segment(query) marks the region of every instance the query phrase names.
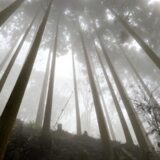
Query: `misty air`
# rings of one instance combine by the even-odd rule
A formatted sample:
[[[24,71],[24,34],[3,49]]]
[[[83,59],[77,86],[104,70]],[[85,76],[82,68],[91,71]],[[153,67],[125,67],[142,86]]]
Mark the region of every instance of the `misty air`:
[[[117,160],[160,160],[160,30],[160,0],[0,0],[0,160]]]

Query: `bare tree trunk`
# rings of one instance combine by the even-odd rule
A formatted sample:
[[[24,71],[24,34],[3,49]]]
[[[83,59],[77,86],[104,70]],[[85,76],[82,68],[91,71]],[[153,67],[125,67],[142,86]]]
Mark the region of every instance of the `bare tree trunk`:
[[[94,77],[92,71],[91,66],[87,52],[83,36],[81,30],[80,32],[80,36],[82,43],[82,45],[84,53],[86,63],[89,77],[89,80],[92,92],[94,102],[98,124],[103,145],[105,150],[106,150],[106,154],[109,160],[110,159],[111,159],[113,155],[113,151],[112,149],[111,142],[109,134],[108,128],[106,124],[102,108],[99,97],[98,93],[94,79]]]
[[[136,137],[141,148],[148,150],[152,150],[152,147],[150,142],[148,138],[140,121],[134,109],[134,107],[130,101],[126,91],[125,90],[115,70],[114,66],[113,66],[111,61],[106,51],[103,43],[99,35],[98,34],[98,38],[102,48],[104,55],[109,67],[114,79],[123,102],[127,111],[129,117],[131,121],[134,131],[136,135]]]
[[[103,106],[106,116],[108,124],[110,130],[110,134],[113,140],[116,141],[116,137],[113,129],[111,119],[110,119],[106,104],[104,98],[104,97],[101,91],[101,88],[98,81],[98,77],[96,75],[96,79],[97,83],[96,82],[97,86],[97,87],[99,91],[99,92],[102,102]]]
[[[125,119],[121,108],[120,106],[117,98],[111,83],[108,77],[107,73],[103,64],[102,57],[101,57],[99,52],[98,51],[97,47],[95,46],[96,51],[98,58],[99,61],[101,66],[106,80],[112,96],[115,106],[121,122],[124,133],[126,139],[126,143],[131,144],[129,145],[133,145],[134,143],[132,139],[132,137],[128,127]]]
[[[22,39],[21,35],[19,39],[18,38],[18,43],[13,46],[8,52],[8,54],[7,52],[4,58],[0,64],[0,72],[1,72],[4,66],[7,62],[7,61],[10,57],[11,53],[12,55],[13,49],[14,51],[16,47],[17,49],[17,45],[18,47],[20,43],[21,43]]]
[[[126,139],[126,143],[127,143],[131,145],[135,144],[134,143],[130,132],[125,119],[122,111],[118,101],[115,93],[111,83],[108,77],[107,73],[103,64],[103,62],[102,57],[101,57],[97,48],[95,44],[95,43],[94,41],[94,45],[99,61],[101,66],[106,80],[112,96],[114,103],[120,119],[124,133]],[[96,25],[94,25],[92,24],[94,29],[96,29]],[[95,34],[96,32],[96,34],[98,38],[97,32],[96,30]]]
[[[49,87],[47,95],[47,101],[45,110],[44,119],[42,133],[42,135],[45,135],[49,133],[50,129],[51,116],[52,112],[53,96],[54,81],[55,73],[56,56],[58,41],[58,36],[59,26],[60,16],[58,16],[58,21],[56,27],[56,32],[54,44],[54,49],[52,57],[51,67],[49,81]]]
[[[6,8],[0,12],[0,26],[14,13],[12,12],[16,12],[14,11],[18,9],[17,8],[25,1],[23,0],[15,0],[15,2],[14,2]]]
[[[50,62],[51,56],[51,52],[50,52],[48,57],[46,69],[44,79],[41,93],[40,98],[38,109],[36,118],[36,122],[35,122],[37,127],[42,127],[44,115],[44,111],[46,102],[46,98],[48,89],[48,85],[49,75],[51,60]]]
[[[21,41],[15,51],[12,58],[11,59],[8,65],[7,66],[7,67],[3,75],[2,76],[1,80],[0,81],[0,93],[5,83],[9,73],[10,73],[11,70],[18,55],[21,49],[28,34],[37,16],[37,13],[39,12],[37,12],[31,23],[25,32],[21,40]]]
[[[36,36],[31,48],[31,49],[26,59],[19,76],[11,94],[3,112],[0,119],[0,160],[3,160],[4,155],[7,145],[8,139],[9,137],[18,113],[19,109],[24,93],[29,79],[34,63],[37,53],[42,37],[46,24],[51,7],[52,1],[53,0],[51,0],[45,14],[42,22],[36,34]]]
[[[81,135],[81,126],[80,113],[79,108],[78,93],[77,87],[76,74],[75,63],[73,49],[72,52],[72,60],[73,74],[74,87],[75,99],[75,103],[76,117],[77,130],[77,134],[80,135]]]
[[[160,69],[160,59],[152,49],[147,45],[135,31],[121,18],[114,10],[111,10],[111,11],[121,23],[124,27],[132,36],[143,49],[145,52],[152,60],[159,69]]]

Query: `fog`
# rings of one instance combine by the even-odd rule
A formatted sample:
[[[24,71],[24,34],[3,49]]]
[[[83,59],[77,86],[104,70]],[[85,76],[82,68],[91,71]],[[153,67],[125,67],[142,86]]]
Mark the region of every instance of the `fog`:
[[[73,76],[72,53],[74,53],[78,95],[82,132],[87,131],[90,136],[96,137],[100,137],[95,108],[86,65],[82,45],[79,36],[79,32],[77,26],[76,17],[80,16],[79,20],[84,34],[87,51],[92,62],[92,67],[100,87],[99,95],[102,92],[117,141],[125,142],[124,132],[109,88],[106,82],[104,74],[99,62],[93,42],[95,42],[98,50],[102,56],[104,65],[108,74],[119,103],[130,131],[135,144],[137,144],[137,140],[132,126],[120,95],[118,91],[112,75],[107,64],[101,47],[94,31],[94,21],[96,21],[97,31],[102,36],[107,52],[126,91],[129,97],[129,101],[133,102],[138,101],[143,101],[143,94],[139,88],[135,79],[136,75],[124,55],[125,54],[132,63],[141,78],[155,99],[160,103],[160,70],[133,37],[127,31],[108,8],[112,7],[134,30],[148,45],[159,58],[160,56],[160,31],[159,33],[160,23],[159,19],[160,11],[160,0],[141,0],[137,1],[127,0],[111,0],[98,2],[98,0],[82,0],[76,1],[68,0],[54,1],[52,7],[33,68],[18,114],[17,118],[28,123],[35,123],[37,113],[47,65],[47,61],[50,51],[53,52],[56,30],[58,11],[62,12],[60,17],[57,46],[53,96],[51,124],[51,129],[56,130],[55,124],[62,111],[62,115],[58,122],[62,124],[64,130],[76,134],[76,118]],[[11,70],[3,88],[0,94],[0,113],[2,113],[13,89],[35,37],[38,27],[42,20],[45,11],[47,7],[48,1],[34,0],[26,0],[7,20],[0,28],[0,74],[2,78],[8,63],[11,59],[18,44],[21,40],[22,36],[38,10],[38,14],[26,39]],[[0,9],[1,11],[11,4],[15,0],[0,0]],[[147,126],[141,114],[139,114],[142,123],[147,131]],[[150,137],[153,144],[156,145],[155,135],[151,135]],[[7,59],[4,65],[2,65],[7,55]],[[69,99],[69,101],[66,107],[64,106]]]

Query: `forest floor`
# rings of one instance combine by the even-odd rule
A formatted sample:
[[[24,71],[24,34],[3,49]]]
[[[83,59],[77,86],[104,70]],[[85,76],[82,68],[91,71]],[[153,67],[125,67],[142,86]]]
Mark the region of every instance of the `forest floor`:
[[[58,131],[51,131],[49,135],[45,137],[41,135],[41,130],[34,127],[34,126],[29,125],[25,125],[22,123],[18,123],[14,129],[8,145],[6,154],[4,160],[106,160],[105,156],[105,152],[102,147],[101,141],[98,139],[92,138],[85,134],[80,136],[71,134],[62,130],[62,131],[56,130]],[[139,157],[142,152],[140,150],[137,146],[129,146],[125,144],[121,144],[117,142],[112,142],[112,145],[114,149],[115,160],[119,160],[120,155],[122,160],[132,160],[132,158],[141,159],[140,157]],[[123,148],[125,151],[122,153]],[[127,153],[124,152],[127,150]],[[146,158],[143,159],[147,160]]]

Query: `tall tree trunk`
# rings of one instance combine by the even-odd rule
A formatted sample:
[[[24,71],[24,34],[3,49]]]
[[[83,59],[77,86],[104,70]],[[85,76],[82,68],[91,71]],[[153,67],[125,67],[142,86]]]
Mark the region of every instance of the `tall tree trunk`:
[[[115,105],[117,112],[119,116],[120,120],[124,133],[126,141],[126,143],[130,144],[131,145],[135,144],[134,143],[130,132],[125,119],[121,108],[120,106],[117,98],[111,83],[108,77],[107,73],[103,64],[103,62],[102,57],[101,57],[97,48],[95,44],[95,43],[94,41],[94,45],[99,61],[101,66],[106,80],[109,88],[110,90],[111,96],[112,94],[113,101]],[[92,24],[94,29],[96,29],[96,25],[94,24]],[[96,30],[95,34],[96,32],[96,34],[98,38],[97,32]],[[85,15],[88,16],[90,15]]]
[[[15,10],[17,10],[17,8],[25,1],[23,0],[17,0],[14,2],[6,8],[0,12],[0,26],[10,17]]]
[[[28,34],[37,16],[37,13],[39,12],[37,12],[31,23],[25,32],[20,42],[13,55],[13,56],[10,61],[9,64],[8,64],[6,69],[3,75],[2,76],[1,80],[0,81],[0,93],[5,83],[9,73],[10,73],[11,70],[18,55],[21,49]]]
[[[82,45],[84,53],[86,63],[89,77],[89,80],[90,84],[93,97],[96,113],[99,129],[102,141],[103,146],[106,151],[106,156],[107,154],[108,159],[111,159],[113,154],[112,154],[113,152],[111,144],[111,142],[109,134],[108,128],[106,124],[102,108],[100,101],[99,96],[94,79],[94,77],[92,71],[91,66],[87,52],[84,39],[82,33],[82,31],[80,31],[80,36],[82,43]]]
[[[126,143],[131,144],[129,145],[133,145],[134,143],[132,139],[132,137],[128,127],[125,119],[121,108],[120,106],[117,98],[111,83],[108,77],[107,73],[103,64],[102,57],[101,57],[99,52],[98,51],[97,47],[96,47],[95,43],[94,43],[96,51],[98,58],[99,61],[101,66],[106,80],[112,96],[115,106],[121,122],[124,133],[126,139]]]
[[[122,19],[113,9],[110,9],[111,11],[121,23],[124,27],[132,36],[143,49],[145,52],[152,60],[159,69],[160,69],[160,59],[152,49],[148,46],[136,32]]]
[[[4,58],[0,64],[0,72],[1,72],[5,64],[6,64],[14,50],[17,49],[17,48],[21,42],[23,37],[22,38],[22,34],[19,38],[17,43],[12,47],[11,48],[8,52],[8,54],[7,52]],[[26,32],[26,31],[25,30],[25,32]]]
[[[73,49],[72,52],[72,60],[73,74],[74,87],[75,99],[75,103],[76,117],[77,130],[77,134],[80,135],[81,135],[81,126],[80,113],[79,108],[78,93],[77,87],[76,74],[75,63]]]
[[[121,96],[121,97],[126,109],[135,133],[139,144],[142,149],[151,150],[152,150],[152,147],[150,142],[148,138],[140,121],[134,109],[134,107],[130,101],[126,91],[125,90],[121,82],[111,61],[105,49],[105,47],[99,35],[97,34],[98,35],[98,39],[101,45],[104,55],[109,67],[116,84],[116,85]]]
[[[43,122],[44,112],[46,101],[46,97],[48,89],[48,84],[50,67],[51,61],[50,62],[51,56],[51,52],[50,50],[47,62],[47,63],[44,79],[42,89],[40,97],[40,101],[39,102],[37,114],[36,118],[36,122],[35,122],[37,127],[42,127]]]
[[[0,119],[0,160],[3,160],[4,155],[7,145],[8,139],[9,137],[18,113],[19,109],[24,93],[29,79],[34,63],[37,53],[42,37],[46,24],[51,7],[52,1],[53,0],[51,0],[45,14],[42,22],[36,34],[36,36],[29,53],[26,59],[19,76],[14,87],[12,92],[7,103],[3,112]]]
[[[22,35],[21,35],[18,40],[16,44],[15,43],[13,47],[11,47],[11,49],[7,52],[9,53],[6,53],[4,58],[0,64],[0,72],[1,72],[5,64],[6,64],[14,50],[18,47],[22,40]]]
[[[54,49],[52,57],[51,67],[49,81],[49,87],[47,95],[47,101],[45,110],[44,119],[42,133],[42,135],[45,135],[49,133],[50,129],[51,116],[52,112],[53,96],[54,79],[55,75],[55,68],[56,60],[56,56],[58,41],[58,35],[59,27],[60,15],[58,15],[58,21],[56,27],[56,32],[54,44]]]
[[[108,112],[107,107],[105,102],[104,97],[101,91],[101,88],[99,84],[97,75],[96,74],[96,78],[97,84],[96,82],[97,86],[97,89],[98,87],[99,94],[101,98],[103,106],[106,116],[108,124],[110,130],[110,134],[113,140],[116,141],[116,137],[113,129],[111,120]]]

